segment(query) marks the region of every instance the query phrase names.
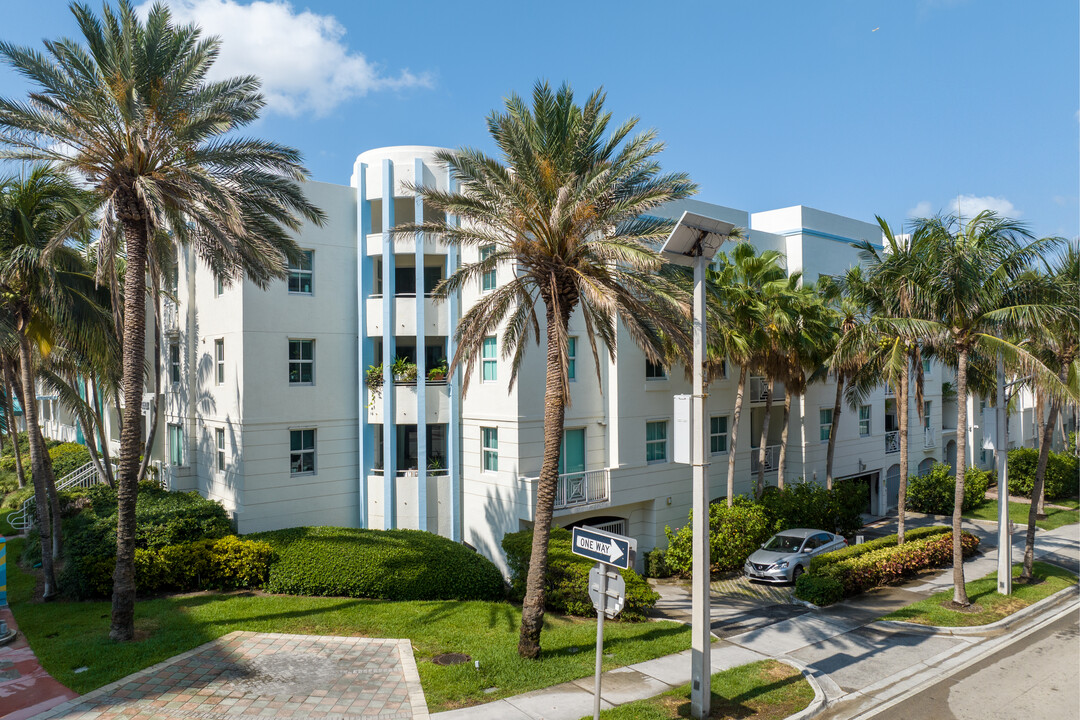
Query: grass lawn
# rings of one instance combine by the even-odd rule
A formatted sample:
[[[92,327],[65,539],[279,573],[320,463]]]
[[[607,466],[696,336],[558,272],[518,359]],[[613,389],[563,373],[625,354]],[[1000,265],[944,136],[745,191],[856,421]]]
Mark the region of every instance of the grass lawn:
[[[11,527],[8,521],[8,516],[17,512],[19,509],[0,509],[0,535],[7,537],[17,535],[19,531]]]
[[[1065,525],[1080,522],[1080,510],[1075,509],[1069,510],[1047,507],[1047,518],[1036,522],[1037,527],[1044,530],[1052,530]],[[998,505],[996,501],[988,501],[980,507],[963,513],[964,518],[997,522]],[[1022,528],[1026,528],[1028,522],[1030,503],[1009,502],[1009,514],[1012,521]],[[1068,505],[1075,508],[1080,506],[1076,500],[1054,501],[1054,504]]]
[[[813,699],[815,692],[797,669],[771,659],[737,667],[713,675],[711,683],[712,697],[710,718],[738,718],[742,720],[779,720],[806,708]],[[655,697],[631,703],[601,712],[603,720],[673,720],[690,716],[690,685],[688,684]],[[591,715],[581,720],[590,720]]]
[[[136,607],[136,642],[121,645],[108,640],[109,602],[32,603],[34,577],[9,563],[9,600],[19,626],[46,670],[71,689],[84,693],[235,630],[288,633],[410,638],[428,703],[433,712],[497,699],[591,675],[594,669],[595,621],[548,614],[542,639],[543,655],[539,662],[521,660],[516,653],[521,608],[505,603],[477,602],[404,602],[284,596],[248,592],[187,594],[140,601]],[[672,622],[605,623],[605,670],[684,650],[690,646],[690,627]],[[480,662],[479,672],[472,663],[453,666],[437,666],[427,660],[444,652],[464,652]],[[9,558],[18,558],[24,540],[16,539],[8,551]],[[85,665],[89,670],[76,675],[73,671]]]
[[[885,616],[881,620],[897,620],[935,626],[952,627],[985,625],[1001,619],[1078,582],[1077,577],[1065,569],[1042,562],[1034,562],[1033,569],[1037,584],[1030,586],[1013,584],[1013,595],[1005,596],[997,593],[997,572],[966,584],[969,600],[982,608],[981,612],[967,613],[947,609],[943,604],[952,600],[953,593],[951,589],[936,594]],[[1021,565],[1016,565],[1013,569],[1014,578],[1020,575]]]

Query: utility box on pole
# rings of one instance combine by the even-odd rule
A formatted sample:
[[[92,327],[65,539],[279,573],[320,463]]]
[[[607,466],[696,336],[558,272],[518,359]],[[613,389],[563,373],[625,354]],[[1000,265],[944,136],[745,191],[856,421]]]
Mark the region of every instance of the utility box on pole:
[[[674,395],[673,461],[677,463],[691,464],[691,443],[693,435],[692,396],[687,394]]]

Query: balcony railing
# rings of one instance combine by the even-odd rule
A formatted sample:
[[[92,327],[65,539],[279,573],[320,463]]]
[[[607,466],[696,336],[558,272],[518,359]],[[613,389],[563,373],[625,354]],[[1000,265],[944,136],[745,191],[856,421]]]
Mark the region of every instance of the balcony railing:
[[[587,504],[607,501],[610,497],[610,474],[608,468],[598,470],[561,474],[558,479],[555,509],[563,509]]]
[[[780,445],[766,446],[764,468],[765,472],[772,472],[777,471],[780,451]],[[759,454],[760,448],[752,448],[751,453],[751,473],[757,473],[759,468]]]
[[[932,427],[924,427],[924,448],[934,448],[936,445],[936,433]]]
[[[415,469],[398,470],[394,472],[396,478],[419,478],[419,470]],[[449,475],[449,470],[445,468],[434,469],[430,468],[425,471],[428,478],[437,477],[445,477]],[[371,468],[369,475],[375,477],[381,477],[385,474],[383,468]]]
[[[769,388],[768,378],[751,376],[749,385],[750,403],[768,402]],[[782,382],[778,381],[774,383],[774,399],[783,397],[784,393],[784,387]]]
[[[899,431],[891,431],[886,433],[885,438],[885,454],[899,453],[900,449],[900,435]]]

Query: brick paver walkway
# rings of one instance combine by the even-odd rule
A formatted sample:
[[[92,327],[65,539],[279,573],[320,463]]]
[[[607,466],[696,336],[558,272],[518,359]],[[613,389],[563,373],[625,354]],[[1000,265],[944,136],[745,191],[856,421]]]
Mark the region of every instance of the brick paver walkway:
[[[53,709],[38,719],[91,720],[136,719],[153,720],[267,718],[318,718],[349,720],[362,718],[427,720],[428,714],[410,644],[404,640],[234,632]]]

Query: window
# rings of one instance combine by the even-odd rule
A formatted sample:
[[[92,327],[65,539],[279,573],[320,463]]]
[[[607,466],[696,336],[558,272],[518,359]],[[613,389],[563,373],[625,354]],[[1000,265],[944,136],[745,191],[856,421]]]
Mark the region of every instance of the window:
[[[169,423],[168,426],[168,443],[169,461],[172,466],[180,466],[184,465],[184,445],[183,430],[181,425]]]
[[[496,268],[492,269],[483,273],[482,276],[481,288],[482,292],[488,292],[494,290],[496,286]],[[488,245],[480,249],[480,261],[482,262],[489,258],[495,252],[495,245]]]
[[[667,462],[667,420],[661,421],[651,421],[646,423],[646,459],[648,464],[659,463]]]
[[[710,418],[710,448],[711,454],[722,454],[728,451],[728,416],[714,416]]]
[[[819,410],[819,436],[820,442],[828,442],[831,436],[833,413],[833,408],[823,408]]]
[[[315,429],[302,429],[298,430],[290,430],[290,475],[295,475],[315,474],[315,459],[316,433]]]
[[[498,472],[498,432],[496,428],[481,427],[482,443],[482,453],[483,471]]]
[[[225,380],[224,351],[224,339],[215,339],[215,372],[216,384],[223,384]]]
[[[178,340],[171,340],[169,346],[169,379],[172,384],[179,384],[181,381],[181,364],[180,345]]]
[[[314,348],[314,340],[289,340],[289,383],[296,385],[308,385],[313,384],[313,376],[314,362],[313,358]]]
[[[932,401],[924,401],[923,412],[923,424],[925,429],[929,429],[931,426],[931,417]]]
[[[495,337],[488,337],[483,340],[482,349],[482,382],[495,382],[497,379],[497,361],[496,357],[497,349],[497,341]]]
[[[225,430],[222,428],[215,428],[216,444],[216,466],[218,471],[224,471],[225,467]]]
[[[931,360],[927,358],[922,360],[922,370],[925,375],[931,372]]]
[[[567,344],[567,367],[568,379],[572,381],[576,379],[576,337],[568,337]]]
[[[859,407],[859,432],[861,437],[867,437],[871,435],[871,405],[863,405]]]
[[[290,261],[288,267],[288,293],[305,294],[309,295],[313,293],[313,251],[305,250],[302,254],[302,258],[296,263]]]
[[[221,296],[224,292],[224,278],[220,275],[215,275],[215,297]]]
[[[646,380],[659,380],[666,379],[666,372],[664,366],[658,362],[646,360],[646,367],[645,374]]]

